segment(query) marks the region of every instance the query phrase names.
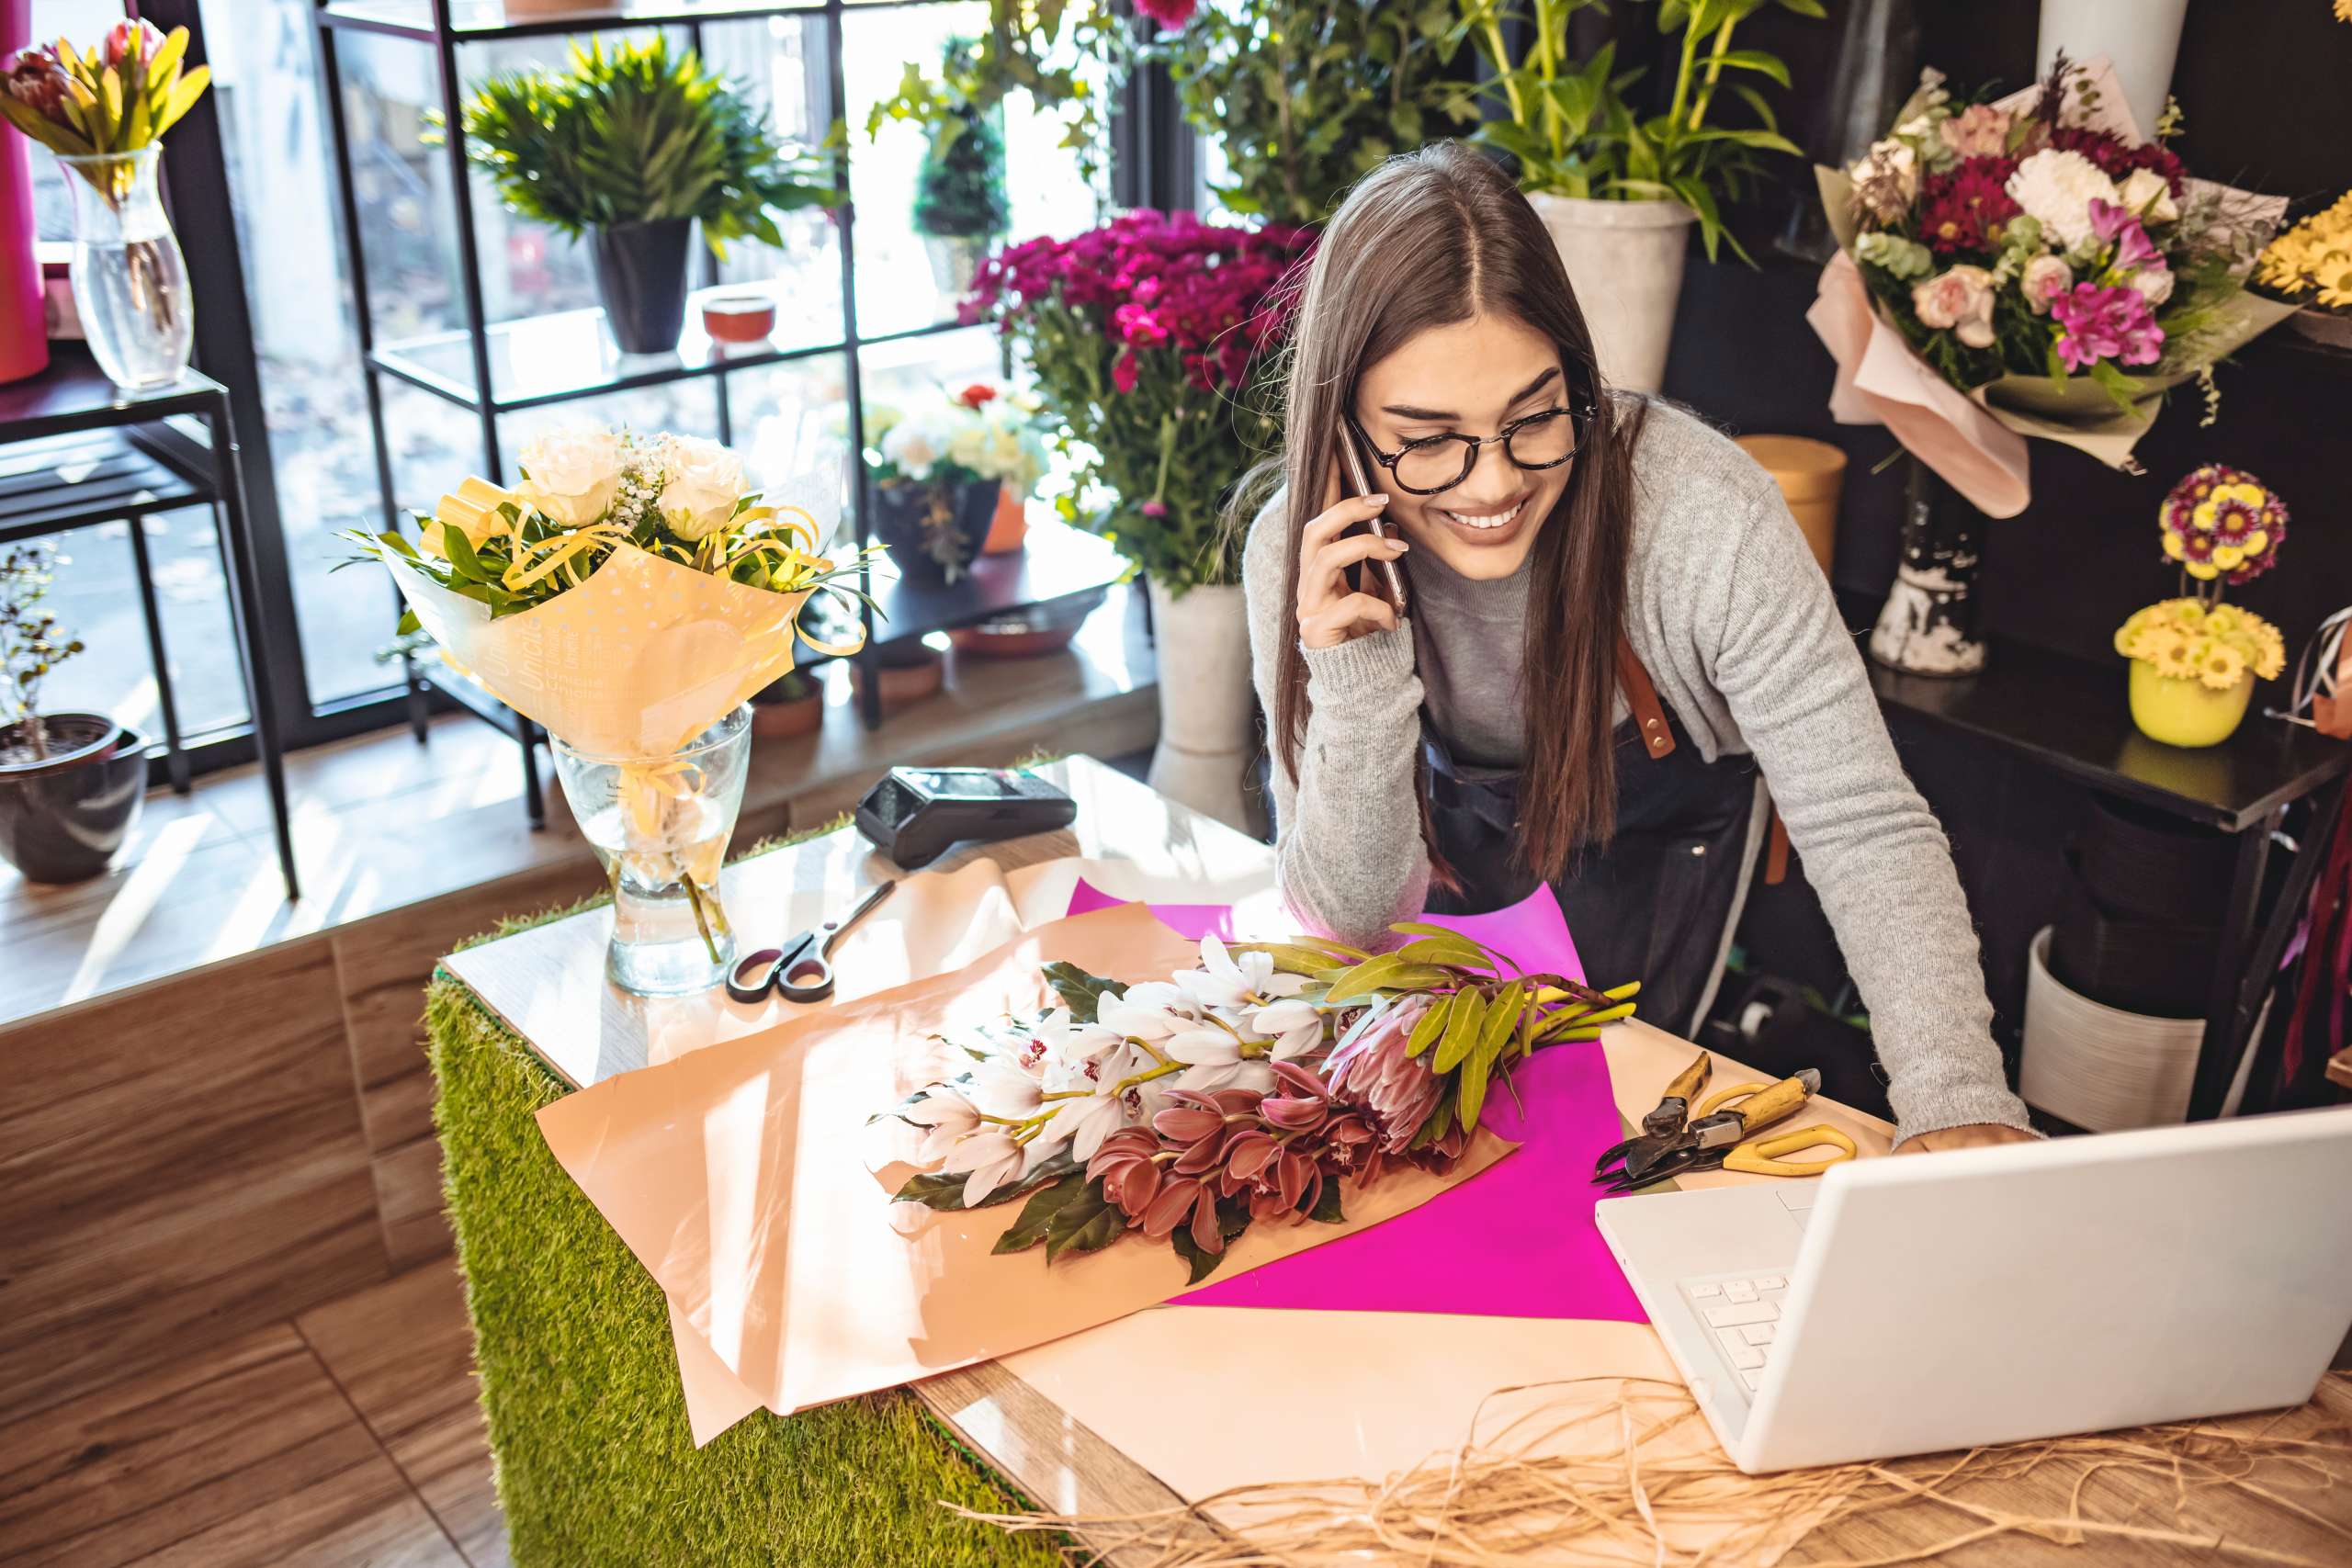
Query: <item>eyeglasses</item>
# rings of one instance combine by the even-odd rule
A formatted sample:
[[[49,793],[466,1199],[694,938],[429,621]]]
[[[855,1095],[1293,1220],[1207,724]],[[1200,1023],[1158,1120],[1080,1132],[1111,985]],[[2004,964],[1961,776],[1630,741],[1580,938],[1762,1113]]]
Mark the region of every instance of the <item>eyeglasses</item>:
[[[1507,423],[1495,436],[1484,438],[1449,433],[1406,442],[1395,454],[1382,451],[1351,412],[1348,423],[1376,462],[1390,472],[1398,489],[1424,497],[1451,490],[1470,478],[1483,446],[1501,444],[1509,459],[1522,471],[1540,471],[1562,466],[1576,455],[1578,446],[1577,415],[1590,411],[1559,407]]]

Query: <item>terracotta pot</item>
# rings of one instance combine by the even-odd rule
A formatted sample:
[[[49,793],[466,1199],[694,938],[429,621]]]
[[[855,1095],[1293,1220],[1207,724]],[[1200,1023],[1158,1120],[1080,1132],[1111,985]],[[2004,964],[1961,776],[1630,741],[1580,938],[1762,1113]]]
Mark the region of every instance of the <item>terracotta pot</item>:
[[[1774,478],[1825,575],[1830,574],[1834,556],[1838,516],[1847,457],[1842,450],[1829,443],[1796,436],[1759,434],[1738,437],[1737,444]]]
[[[782,701],[763,702],[756,696],[752,700],[753,736],[759,739],[786,739],[812,734],[821,727],[826,706],[822,688],[812,684],[810,691],[803,696]]]
[[[879,693],[885,709],[921,700],[939,693],[944,685],[944,660],[938,652],[920,644],[915,646],[919,657],[887,649],[877,655]],[[863,662],[853,659],[851,665],[853,689],[863,696],[866,671]]]
[[[1558,250],[1592,338],[1602,378],[1610,386],[1653,394],[1661,389],[1694,213],[1679,202],[1660,200],[1596,200],[1534,192],[1529,197]]]
[[[74,883],[101,874],[127,840],[143,807],[147,772],[144,739],[98,714],[71,713],[44,716],[50,755],[39,761],[12,761],[17,727],[0,728],[0,854],[29,882],[51,884]]]
[[[2254,683],[2252,671],[2243,673],[2235,685],[2223,692],[2206,687],[2200,681],[2163,676],[2145,660],[2132,660],[2128,698],[2135,726],[2153,739],[2182,748],[2206,748],[2226,741],[2236,730],[2249,707]]]
[[[986,625],[953,629],[949,635],[953,645],[959,652],[985,658],[1015,658],[1036,657],[1061,651],[1069,647],[1080,628],[1077,625],[1041,627],[1023,625],[1000,629]]]
[[[995,555],[1017,551],[1023,547],[1028,527],[1025,510],[1026,497],[1006,483],[1001,487],[996,509],[981,547],[981,555]]]

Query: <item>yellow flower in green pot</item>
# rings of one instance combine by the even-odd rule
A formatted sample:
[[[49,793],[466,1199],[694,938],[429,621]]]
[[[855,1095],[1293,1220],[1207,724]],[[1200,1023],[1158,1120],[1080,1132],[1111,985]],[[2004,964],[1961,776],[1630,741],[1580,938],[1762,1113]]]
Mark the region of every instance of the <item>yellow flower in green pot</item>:
[[[2180,747],[2207,748],[2227,739],[2244,720],[2256,679],[2275,679],[2284,669],[2284,639],[2276,626],[2238,607],[2184,598],[2161,602],[2136,612],[2115,635],[2114,647],[2132,660],[2129,689],[2131,711],[2138,728],[2154,739]]]

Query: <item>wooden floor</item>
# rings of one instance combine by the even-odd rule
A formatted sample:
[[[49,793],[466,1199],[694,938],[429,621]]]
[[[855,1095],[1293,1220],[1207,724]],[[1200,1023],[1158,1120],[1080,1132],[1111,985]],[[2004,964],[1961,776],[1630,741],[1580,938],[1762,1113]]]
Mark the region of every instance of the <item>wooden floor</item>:
[[[471,1334],[454,1263],[445,1258],[190,1358],[161,1373],[133,1377],[0,1427],[0,1564],[114,1568],[135,1563],[208,1568],[503,1568],[509,1562],[471,1371]]]

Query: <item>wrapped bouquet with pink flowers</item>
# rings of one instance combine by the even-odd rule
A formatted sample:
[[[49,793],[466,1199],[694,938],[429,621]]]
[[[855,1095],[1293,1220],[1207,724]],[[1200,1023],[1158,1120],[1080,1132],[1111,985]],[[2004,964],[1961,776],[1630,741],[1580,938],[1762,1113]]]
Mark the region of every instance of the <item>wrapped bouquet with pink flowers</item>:
[[[1395,927],[1405,945],[1377,955],[1314,937],[1227,946],[1213,934],[1201,941],[1198,968],[1127,984],[1057,963],[1044,972],[1060,1004],[1035,1017],[1009,1018],[949,1037],[967,1066],[887,1111],[923,1133],[916,1157],[925,1168],[899,1190],[899,1201],[956,1211],[1024,1201],[1023,1211],[994,1247],[1001,1255],[1044,1246],[1048,1259],[1099,1250],[1133,1231],[1178,1253],[1196,1283],[1216,1269],[1231,1242],[1255,1223],[1341,1222],[1342,1185],[1360,1192],[1399,1168],[1452,1171],[1519,1062],[1542,1047],[1595,1039],[1602,1027],[1632,1014],[1637,982],[1600,992],[1559,973],[1520,973],[1507,957],[1448,927],[1409,922]]]
[[[1842,248],[1826,269],[1810,320],[1840,363],[1833,410],[1846,423],[1886,422],[1905,445],[1988,514],[2014,515],[2027,502],[2024,438],[2059,439],[2121,468],[2169,389],[2198,379],[2213,408],[2212,364],[2290,312],[2245,290],[2245,277],[2283,213],[2283,203],[2191,177],[2169,145],[2177,112],[2143,137],[2103,60],[2078,66],[2061,58],[2044,82],[1996,102],[1959,103],[1931,71],[1890,132],[1846,171],[1818,170],[1821,192]]]

